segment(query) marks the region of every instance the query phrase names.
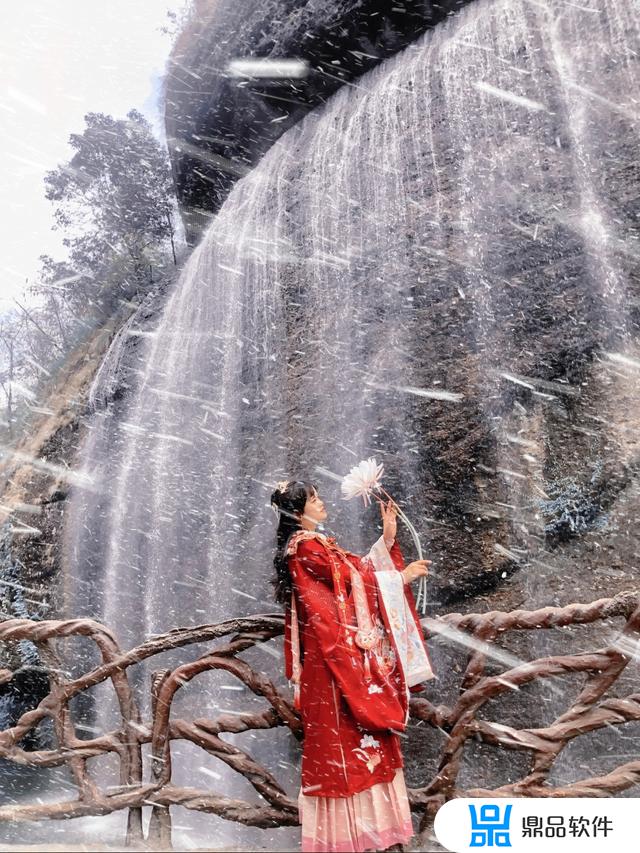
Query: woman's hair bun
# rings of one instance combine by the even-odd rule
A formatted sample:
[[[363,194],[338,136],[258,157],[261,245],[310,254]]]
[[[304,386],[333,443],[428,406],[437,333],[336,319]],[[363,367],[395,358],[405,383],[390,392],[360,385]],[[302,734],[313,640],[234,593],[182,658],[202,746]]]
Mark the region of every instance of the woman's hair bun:
[[[286,490],[290,483],[287,479],[276,483],[276,488],[271,495],[270,502],[276,513],[282,504],[282,498]]]
[[[270,501],[272,508],[277,515],[289,516],[293,519],[297,519],[295,514],[303,512],[307,499],[313,494],[316,489],[315,485],[301,480],[291,479],[293,480],[283,480],[276,484],[276,488],[271,495]]]

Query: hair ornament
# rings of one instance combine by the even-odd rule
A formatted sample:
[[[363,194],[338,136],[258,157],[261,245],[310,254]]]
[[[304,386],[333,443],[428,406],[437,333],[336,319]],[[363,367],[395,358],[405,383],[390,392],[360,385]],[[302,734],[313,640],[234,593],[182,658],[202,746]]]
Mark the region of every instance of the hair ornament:
[[[290,482],[289,480],[281,480],[276,485],[276,490],[279,494],[283,494]],[[271,502],[271,507],[277,517],[279,517],[281,511],[279,506],[275,502]]]

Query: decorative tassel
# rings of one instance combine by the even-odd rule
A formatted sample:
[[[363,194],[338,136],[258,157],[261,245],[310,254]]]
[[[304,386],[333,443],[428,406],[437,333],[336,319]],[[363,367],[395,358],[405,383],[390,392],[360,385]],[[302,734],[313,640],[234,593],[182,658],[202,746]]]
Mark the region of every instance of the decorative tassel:
[[[364,652],[364,657],[365,681],[371,681],[371,672],[369,656],[369,653],[366,649]]]

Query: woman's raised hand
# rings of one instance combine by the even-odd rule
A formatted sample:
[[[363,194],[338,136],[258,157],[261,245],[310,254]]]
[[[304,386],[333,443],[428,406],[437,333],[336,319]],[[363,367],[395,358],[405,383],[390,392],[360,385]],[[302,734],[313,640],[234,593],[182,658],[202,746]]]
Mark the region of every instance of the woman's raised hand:
[[[402,572],[405,585],[422,576],[428,575],[428,567],[433,561],[424,559],[420,560],[414,561],[407,565]]]
[[[388,542],[392,544],[396,537],[397,527],[397,523],[396,518],[397,510],[393,501],[390,498],[386,505],[381,500],[380,505],[383,527],[383,535],[385,542]]]

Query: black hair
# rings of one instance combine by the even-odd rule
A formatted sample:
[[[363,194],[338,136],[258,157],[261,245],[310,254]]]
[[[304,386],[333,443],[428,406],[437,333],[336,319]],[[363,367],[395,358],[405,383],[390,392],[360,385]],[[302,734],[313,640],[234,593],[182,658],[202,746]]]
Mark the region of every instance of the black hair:
[[[270,503],[279,510],[279,522],[277,533],[276,552],[274,558],[275,577],[271,581],[274,591],[275,601],[283,605],[289,604],[292,586],[286,553],[288,542],[293,533],[304,528],[294,513],[303,513],[307,500],[317,493],[316,486],[310,482],[297,480],[292,480],[287,482],[285,489],[278,488],[271,494]]]

